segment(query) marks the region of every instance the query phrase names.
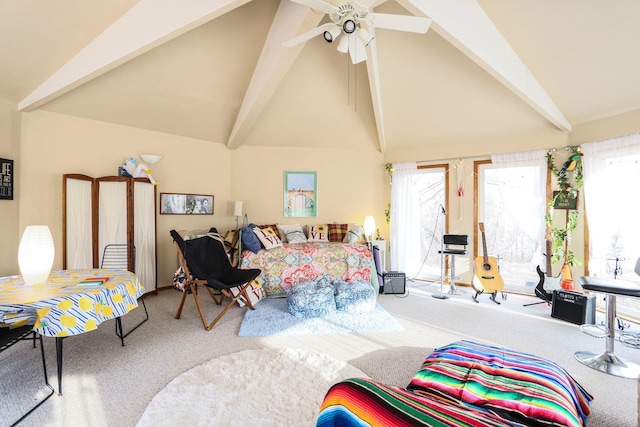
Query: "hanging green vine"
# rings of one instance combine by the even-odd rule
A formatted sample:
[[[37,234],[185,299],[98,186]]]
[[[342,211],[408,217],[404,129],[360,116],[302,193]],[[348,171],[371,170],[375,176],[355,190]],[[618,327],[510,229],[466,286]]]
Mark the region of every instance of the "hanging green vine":
[[[547,165],[549,169],[555,177],[560,191],[556,192],[548,205],[547,214],[545,217],[545,221],[550,230],[552,246],[551,262],[554,263],[561,260],[565,260],[571,266],[581,265],[581,263],[568,248],[571,242],[571,234],[577,226],[578,218],[577,202],[578,194],[578,190],[582,187],[583,183],[582,155],[580,147],[570,147],[571,153],[568,159],[563,164],[559,170],[554,161],[554,151],[548,151],[546,155]],[[554,209],[562,203],[573,201],[575,208],[563,207],[563,209],[568,209],[567,218],[564,228],[553,228]]]

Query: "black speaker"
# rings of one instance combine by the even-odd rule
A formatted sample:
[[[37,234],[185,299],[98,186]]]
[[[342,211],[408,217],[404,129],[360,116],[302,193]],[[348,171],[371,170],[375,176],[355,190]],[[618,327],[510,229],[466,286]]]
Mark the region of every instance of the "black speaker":
[[[579,292],[564,290],[554,290],[552,298],[552,309],[551,316],[566,321],[577,324],[595,324],[595,295],[587,295]]]
[[[405,292],[406,280],[405,273],[394,271],[391,271],[383,273],[383,281],[382,294],[404,294]]]

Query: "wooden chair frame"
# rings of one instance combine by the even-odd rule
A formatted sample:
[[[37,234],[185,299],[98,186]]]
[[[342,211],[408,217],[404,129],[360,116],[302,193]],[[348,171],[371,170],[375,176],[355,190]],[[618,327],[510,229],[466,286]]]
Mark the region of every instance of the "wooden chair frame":
[[[224,315],[237,301],[241,301],[251,310],[255,309],[247,293],[247,290],[251,282],[248,282],[243,285],[239,286],[240,290],[237,296],[233,296],[227,289],[221,289],[217,295],[212,288],[208,286],[207,280],[193,278],[188,267],[186,260],[180,247],[176,241],[176,246],[178,250],[179,260],[186,276],[186,280],[180,305],[176,314],[175,318],[180,319],[187,296],[190,292],[194,298],[203,326],[206,331],[210,331]],[[225,297],[229,297],[230,301],[218,316],[212,322],[208,324],[197,294],[198,285],[203,285],[218,307],[221,305]]]

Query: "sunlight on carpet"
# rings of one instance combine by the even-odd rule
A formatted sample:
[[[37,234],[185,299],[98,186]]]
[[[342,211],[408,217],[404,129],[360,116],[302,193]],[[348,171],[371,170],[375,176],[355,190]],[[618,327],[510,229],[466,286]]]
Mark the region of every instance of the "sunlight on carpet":
[[[218,426],[237,425],[247,426],[274,425],[283,426],[314,425],[324,396],[330,387],[337,382],[350,377],[367,377],[363,372],[346,363],[326,354],[291,348],[247,350],[213,359],[178,376],[154,397],[137,424],[137,427],[214,425]]]
[[[402,330],[403,328],[393,317],[378,304],[371,311],[362,313],[354,313],[338,312],[324,317],[308,318],[301,318],[291,315],[288,311],[286,298],[269,298],[256,305],[255,310],[247,310],[240,328],[238,336],[283,336],[306,335],[345,334],[355,334]]]

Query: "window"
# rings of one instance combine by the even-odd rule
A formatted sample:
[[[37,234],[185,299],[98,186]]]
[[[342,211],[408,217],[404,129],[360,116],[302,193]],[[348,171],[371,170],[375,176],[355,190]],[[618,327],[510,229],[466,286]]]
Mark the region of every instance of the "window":
[[[446,229],[446,211],[444,207],[447,206],[445,197],[448,179],[447,165],[432,165],[428,166],[420,166],[415,176],[414,187],[415,195],[418,200],[419,217],[420,249],[419,265],[413,271],[417,271],[416,278],[430,280],[439,280],[441,272],[441,258],[438,252],[441,248],[442,236]]]
[[[489,161],[475,161],[476,172],[475,176],[477,192],[477,213],[478,223],[484,223],[487,254],[497,259],[501,276],[505,283],[505,290],[533,293],[539,279],[536,269],[537,264],[545,268],[542,255],[544,251],[545,212],[546,200],[546,165],[544,161],[544,152],[535,152],[530,159],[519,159],[496,164]],[[482,236],[476,223],[477,237],[476,256],[484,256],[482,246]]]
[[[583,159],[585,208],[589,226],[589,250],[586,274],[593,276],[623,279],[639,282],[640,278],[634,271],[635,264],[640,255],[640,228],[637,224],[640,210],[640,198],[634,189],[640,179],[640,133],[604,141],[584,144],[581,147],[584,154]],[[618,297],[617,302],[618,312],[640,317],[640,304],[637,299]]]

